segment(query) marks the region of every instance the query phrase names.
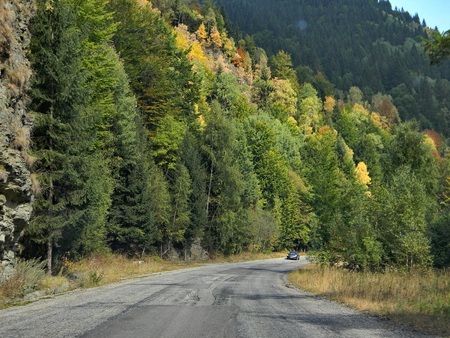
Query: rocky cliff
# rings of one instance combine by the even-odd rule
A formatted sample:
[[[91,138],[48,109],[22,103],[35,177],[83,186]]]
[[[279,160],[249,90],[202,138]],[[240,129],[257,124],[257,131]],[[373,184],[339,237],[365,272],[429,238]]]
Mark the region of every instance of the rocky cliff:
[[[26,57],[30,36],[28,29],[29,22],[34,12],[34,6],[32,0],[0,0],[0,260],[3,267],[11,266],[14,262],[19,246],[18,242],[25,227],[29,220],[32,209],[33,196],[31,175],[28,169],[33,160],[27,153],[30,143],[30,131],[34,120],[27,112],[28,98],[26,94],[31,73],[29,62]]]

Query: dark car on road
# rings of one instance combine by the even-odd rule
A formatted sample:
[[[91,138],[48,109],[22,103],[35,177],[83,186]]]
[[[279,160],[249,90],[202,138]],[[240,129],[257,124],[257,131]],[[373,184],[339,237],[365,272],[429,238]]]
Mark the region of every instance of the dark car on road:
[[[298,253],[293,251],[294,252],[289,252],[287,255],[286,259],[295,260],[299,260],[299,255]]]

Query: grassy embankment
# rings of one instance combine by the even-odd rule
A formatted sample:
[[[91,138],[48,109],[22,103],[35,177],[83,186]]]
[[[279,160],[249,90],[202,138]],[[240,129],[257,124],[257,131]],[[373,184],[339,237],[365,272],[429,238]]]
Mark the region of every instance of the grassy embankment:
[[[141,260],[129,259],[122,255],[109,254],[96,256],[76,262],[65,261],[58,274],[50,277],[44,275],[44,264],[31,261],[19,263],[15,275],[7,279],[3,278],[0,269],[0,309],[25,303],[32,300],[80,288],[86,288],[104,285],[126,279],[157,273],[193,267],[209,263],[234,262],[283,257],[286,253],[259,254],[243,253],[238,255],[227,257],[216,257],[207,261],[193,261],[189,262],[179,261],[165,261],[157,257],[146,257]]]
[[[406,323],[421,331],[445,337],[450,337],[450,271],[408,272],[402,272],[392,271],[384,273],[362,272],[352,272],[339,268],[325,268],[312,264],[290,274],[289,281],[297,287],[305,291],[387,318]]]

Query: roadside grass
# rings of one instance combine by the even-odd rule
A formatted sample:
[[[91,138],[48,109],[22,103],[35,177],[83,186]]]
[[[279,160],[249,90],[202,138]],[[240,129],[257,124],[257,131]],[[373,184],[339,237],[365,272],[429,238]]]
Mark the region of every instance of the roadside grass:
[[[148,256],[138,260],[128,258],[124,255],[114,254],[107,254],[95,255],[77,262],[63,261],[58,273],[53,276],[45,276],[44,269],[44,262],[32,261],[19,262],[13,275],[4,276],[0,268],[0,309],[27,303],[43,297],[49,297],[62,292],[82,288],[89,288],[117,282],[126,279],[135,278],[151,274],[194,267],[212,263],[227,263],[276,258],[284,257],[285,253],[270,253],[266,254],[245,252],[237,255],[229,256],[217,256],[205,261],[167,261],[160,258]]]
[[[288,277],[290,283],[307,292],[318,295],[379,316],[408,324],[412,327],[420,331],[444,337],[450,337],[450,271],[440,271],[436,270],[425,272],[421,271],[415,272],[389,271],[384,273],[368,272],[352,272],[338,267],[321,267],[315,264],[311,264],[291,273]]]
[[[40,282],[44,279],[45,274],[44,270],[44,263],[36,260],[30,260],[23,262],[19,262],[13,274],[7,270],[0,269],[0,309],[4,300],[22,298],[27,294],[33,292],[38,287]]]
[[[227,256],[220,256],[222,255],[212,257],[212,263],[222,263],[220,262],[228,263],[232,263],[248,261],[268,259],[275,258],[282,258],[286,257],[286,253],[284,252],[261,253],[243,252],[237,255]]]

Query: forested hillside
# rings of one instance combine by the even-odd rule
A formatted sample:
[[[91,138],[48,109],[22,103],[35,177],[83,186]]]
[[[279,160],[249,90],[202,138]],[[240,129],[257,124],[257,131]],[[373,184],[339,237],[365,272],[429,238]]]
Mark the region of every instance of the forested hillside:
[[[30,151],[35,158],[31,168],[39,180],[33,216],[25,234],[22,255],[26,257],[47,257],[49,272],[53,263],[81,258],[97,252],[114,251],[136,256],[156,254],[164,258],[194,259],[199,245],[209,254],[234,254],[245,250],[258,251],[308,249],[327,262],[344,262],[353,269],[375,269],[390,266],[413,267],[450,265],[448,190],[449,162],[445,140],[431,127],[423,133],[418,122],[403,122],[389,91],[404,87],[405,95],[413,95],[411,84],[376,82],[371,92],[373,68],[366,68],[365,78],[358,74],[336,82],[337,93],[323,74],[311,72],[302,56],[288,49],[289,44],[269,47],[270,61],[265,50],[250,43],[251,39],[233,39],[225,13],[214,1],[126,0],[37,0],[37,13],[30,27],[32,37],[29,56],[33,69],[31,109],[36,119]],[[443,96],[450,91],[450,82],[442,78],[436,81],[430,78],[443,71],[428,68],[424,59],[421,65],[428,73],[417,73],[418,85],[432,89],[441,85]],[[423,28],[392,25],[392,31],[401,39],[415,29],[421,34]],[[446,109],[436,97],[426,96],[437,102],[433,115]],[[374,43],[373,48],[390,48],[387,42]],[[419,54],[423,53],[414,39],[409,44]],[[378,57],[380,53],[365,50],[367,58]],[[357,65],[359,59],[348,56],[347,61]],[[313,55],[309,60],[329,65]],[[407,81],[392,75],[389,81]],[[335,10],[341,11],[347,6],[340,4]],[[391,54],[391,60],[404,61]],[[321,29],[329,31],[325,21]]]
[[[300,82],[312,82],[320,93],[327,90],[323,83],[323,76],[333,84],[338,98],[344,98],[350,87],[357,86],[364,93],[364,100],[371,102],[373,95],[379,93],[391,95],[400,117],[404,121],[414,119],[419,121],[422,129],[433,129],[447,136],[450,136],[450,101],[450,62],[445,62],[439,67],[431,67],[429,60],[425,57],[422,46],[424,38],[428,38],[432,31],[418,15],[413,16],[401,9],[393,8],[389,1],[365,0],[339,0],[321,1],[293,0],[279,1],[257,0],[252,1],[224,0],[223,3],[231,21],[238,25],[242,35],[248,34],[256,45],[264,48],[270,57],[274,55],[281,49],[290,54]],[[443,31],[449,27],[438,27]]]

